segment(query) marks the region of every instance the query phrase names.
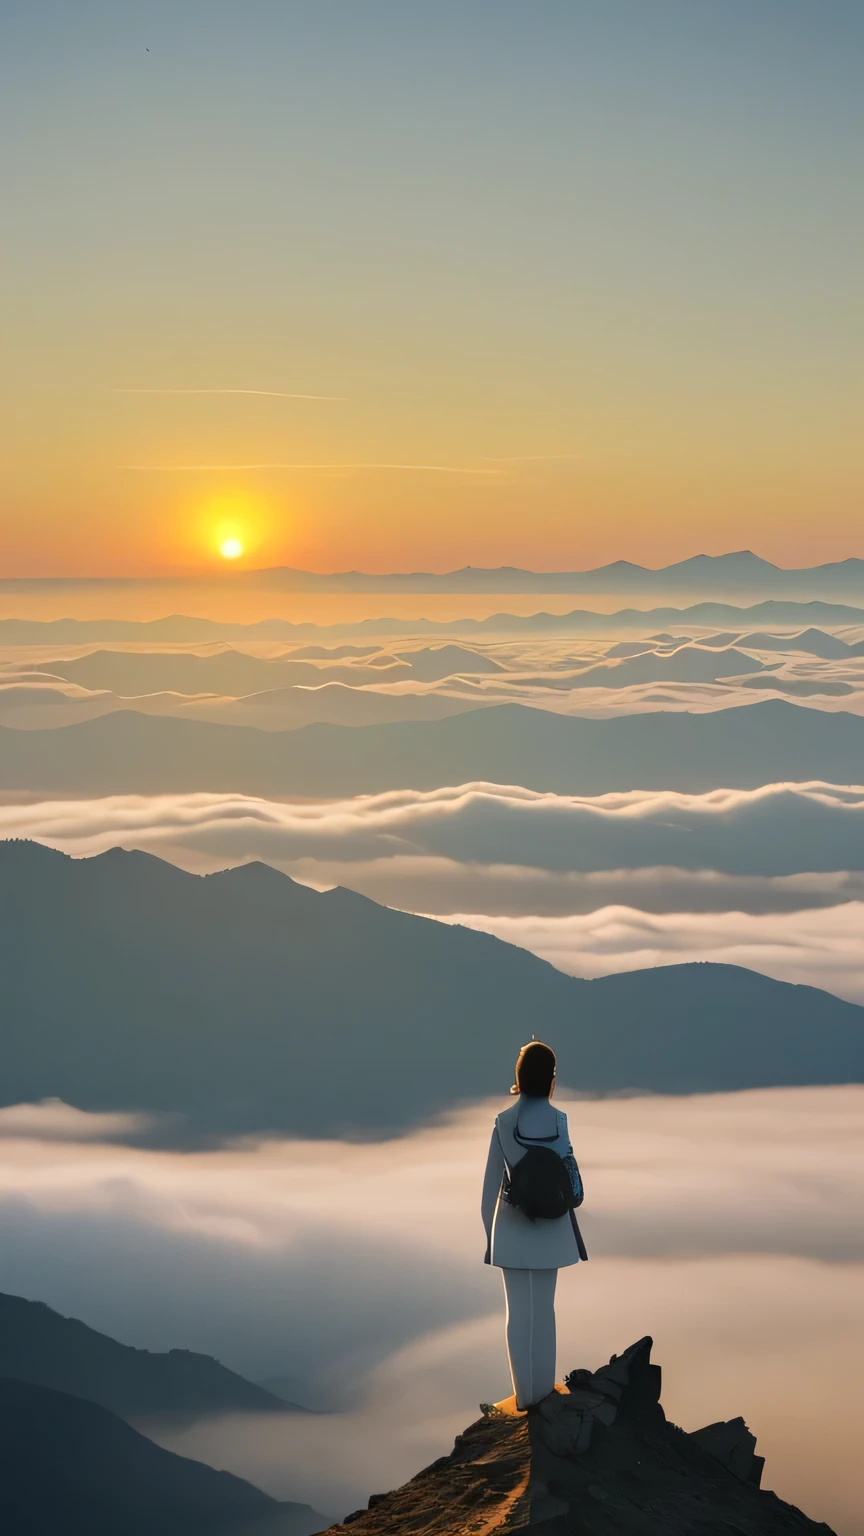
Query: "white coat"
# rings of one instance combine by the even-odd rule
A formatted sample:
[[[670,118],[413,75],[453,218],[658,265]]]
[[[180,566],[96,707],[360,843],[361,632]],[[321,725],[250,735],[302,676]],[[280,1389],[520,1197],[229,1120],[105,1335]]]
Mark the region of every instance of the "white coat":
[[[487,1263],[506,1269],[556,1269],[578,1263],[580,1255],[570,1214],[554,1219],[530,1220],[523,1212],[503,1198],[502,1188],[505,1171],[519,1161],[527,1148],[514,1138],[517,1124],[522,1141],[535,1139],[563,1157],[572,1153],[566,1114],[554,1108],[547,1100],[520,1095],[512,1106],[497,1116],[492,1134],[482,1195],[481,1210],[487,1237]]]

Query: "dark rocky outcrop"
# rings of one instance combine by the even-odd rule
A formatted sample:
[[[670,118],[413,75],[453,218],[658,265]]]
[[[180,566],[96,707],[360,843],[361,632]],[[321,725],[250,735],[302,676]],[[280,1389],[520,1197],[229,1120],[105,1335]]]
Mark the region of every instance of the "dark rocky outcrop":
[[[538,1536],[809,1536],[832,1536],[828,1525],[817,1523],[760,1486],[763,1459],[755,1455],[755,1439],[741,1419],[710,1425],[689,1435],[668,1422],[660,1405],[660,1369],[650,1362],[651,1340],[644,1338],[596,1372],[577,1370],[567,1378],[568,1392],[553,1394],[526,1416],[490,1410],[457,1438],[452,1454],[438,1460],[402,1488],[370,1499],[368,1509],[349,1517],[353,1536],[401,1536],[420,1531],[436,1536],[491,1536],[491,1532],[536,1532]]]

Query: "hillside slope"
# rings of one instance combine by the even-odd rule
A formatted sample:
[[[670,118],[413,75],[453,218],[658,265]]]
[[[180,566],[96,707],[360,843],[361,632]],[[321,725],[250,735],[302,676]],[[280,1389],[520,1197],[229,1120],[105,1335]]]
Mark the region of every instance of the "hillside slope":
[[[661,968],[587,981],[566,976],[529,953],[481,933],[388,909],[342,888],[320,894],[259,863],[201,878],[144,853],[115,851],[78,861],[34,843],[0,842],[0,960],[4,989],[3,1103],[30,1102],[54,1095],[81,1108],[159,1111],[182,1118],[164,1127],[166,1137],[275,1129],[319,1136],[400,1130],[461,1101],[501,1091],[517,1048],[534,1032],[544,1034],[572,1066],[571,1086],[596,1092],[634,1088],[678,1092],[864,1080],[864,1009],[812,988],[793,986],[735,967],[700,965]]]
[[[181,1349],[158,1353],[126,1346],[74,1319],[62,1316],[43,1303],[0,1293],[0,1375],[86,1398],[125,1418],[165,1411],[200,1413],[231,1411],[289,1411],[292,1405],[242,1378],[209,1356]]]
[[[479,781],[519,785],[530,789],[591,794],[630,789],[673,789],[690,792],[817,779],[839,784],[858,783],[864,775],[864,720],[851,714],[821,712],[779,700],[771,700],[708,714],[657,712],[606,719],[573,718],[519,705],[487,707],[436,721],[409,721],[361,726],[318,724],[277,732],[151,716],[123,710],[91,721],[47,731],[0,728],[0,788],[32,791],[103,793],[152,793],[207,790],[322,797],[411,788],[420,790]]]
[[[322,1525],[322,1518],[307,1505],[279,1503],[243,1480],[163,1450],[106,1409],[79,1398],[9,1378],[0,1378],[0,1529],[12,1536],[309,1536]]]

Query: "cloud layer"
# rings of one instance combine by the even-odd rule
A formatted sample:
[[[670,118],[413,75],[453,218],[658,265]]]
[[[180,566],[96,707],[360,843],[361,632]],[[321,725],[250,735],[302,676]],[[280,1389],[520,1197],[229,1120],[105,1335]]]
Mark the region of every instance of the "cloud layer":
[[[654,966],[706,961],[744,966],[783,981],[820,987],[853,1002],[864,1003],[864,902],[857,901],[830,908],[781,913],[649,913],[624,907],[606,907],[587,914],[562,917],[458,915],[445,919],[487,932],[529,950],[570,974],[587,978]]]
[[[532,951],[567,972],[585,977],[684,961],[711,960],[751,967],[779,979],[821,986],[851,1001],[864,1002],[864,790],[826,785],[771,785],[757,791],[718,791],[702,795],[642,791],[591,797],[541,794],[514,787],[475,784],[429,792],[402,791],[329,802],[278,801],[236,794],[198,794],[41,801],[17,795],[0,804],[0,837],[30,837],[79,857],[120,845],[152,852],[201,873],[258,858],[319,888],[340,883],[392,905],[481,929]]]
[[[15,648],[0,665],[0,719],[18,728],[41,729],[124,709],[274,729],[294,729],[316,720],[355,725],[401,719],[436,718],[489,704],[517,703],[559,714],[602,717],[659,711],[716,712],[773,698],[790,700],[814,710],[864,713],[864,655],[836,634],[815,630],[796,636],[728,631],[649,635],[630,639],[639,630],[638,613],[620,615],[622,641],[613,633],[591,638],[591,619],[610,625],[605,616],[586,614],[587,630],[573,634],[547,634],[541,614],[537,634],[519,631],[526,621],[504,614],[491,621],[491,635],[468,628],[469,649],[449,642],[446,624],[434,650],[420,641],[424,626],[386,619],[348,628],[379,639],[365,660],[333,665],[335,657],[322,647],[314,665],[296,658],[297,647],[282,647],[275,658],[230,645],[204,657],[180,648],[155,654],[144,636],[128,650],[73,656],[84,647],[39,648],[45,689],[54,684],[57,699],[30,697],[22,691],[36,646]],[[62,683],[68,676],[86,686],[76,692]],[[175,620],[194,636],[195,619]],[[247,647],[262,646],[256,631],[247,637]],[[454,641],[461,628],[455,623],[450,633]]]
[[[338,1408],[337,1417],[155,1428],[165,1441],[337,1514],[412,1473],[447,1446],[484,1398],[505,1393],[499,1277],[483,1267],[477,1198],[494,1105],[481,1105],[407,1138],[380,1145],[274,1142],[179,1155],[74,1138],[66,1143],[38,1133],[34,1110],[18,1110],[20,1135],[6,1137],[0,1180],[0,1289],[36,1297],[138,1346],[202,1348],[256,1379],[283,1377]],[[864,1261],[860,1216],[864,1088],[778,1090],[690,1099],[646,1098],[566,1103],[588,1193],[584,1225],[592,1262],[561,1277],[561,1365],[594,1364],[646,1331],[656,1335],[667,1409],[687,1427],[741,1411],[748,1416],[769,1458],[767,1484],[836,1523],[853,1512],[858,1461],[843,1416],[864,1411],[848,1360],[864,1341],[860,1298]],[[790,1397],[790,1381],[803,1375],[808,1393]],[[578,1063],[561,1063],[564,1076],[578,1075]]]
[[[822,784],[776,784],[749,791],[718,790],[692,796],[668,791],[637,791],[592,797],[541,793],[512,786],[479,783],[428,791],[401,790],[334,801],[276,801],[253,796],[209,793],[153,796],[123,796],[0,806],[0,835],[33,836],[69,852],[94,853],[116,844],[157,848],[160,843],[235,862],[255,857],[278,863],[302,859],[349,863],[398,857],[445,859],[468,865],[505,865],[559,873],[612,871],[664,866],[694,872],[712,870],[736,876],[789,876],[804,872],[864,871],[864,789]]]

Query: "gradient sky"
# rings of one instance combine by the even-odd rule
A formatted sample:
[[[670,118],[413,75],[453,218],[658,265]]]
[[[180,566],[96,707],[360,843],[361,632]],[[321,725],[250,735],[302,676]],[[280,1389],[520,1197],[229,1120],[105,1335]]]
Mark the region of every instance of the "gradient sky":
[[[574,567],[627,556],[650,564],[747,545],[787,565],[862,554],[860,424],[864,205],[860,177],[864,9],[857,0],[537,0],[428,0],[151,0],[34,0],[5,10],[0,31],[0,145],[5,193],[1,560],[4,575],[176,571],[214,564],[216,536],[237,531],[253,564],[284,562],[320,569],[446,568],[466,563]],[[125,393],[193,390],[267,393]]]

